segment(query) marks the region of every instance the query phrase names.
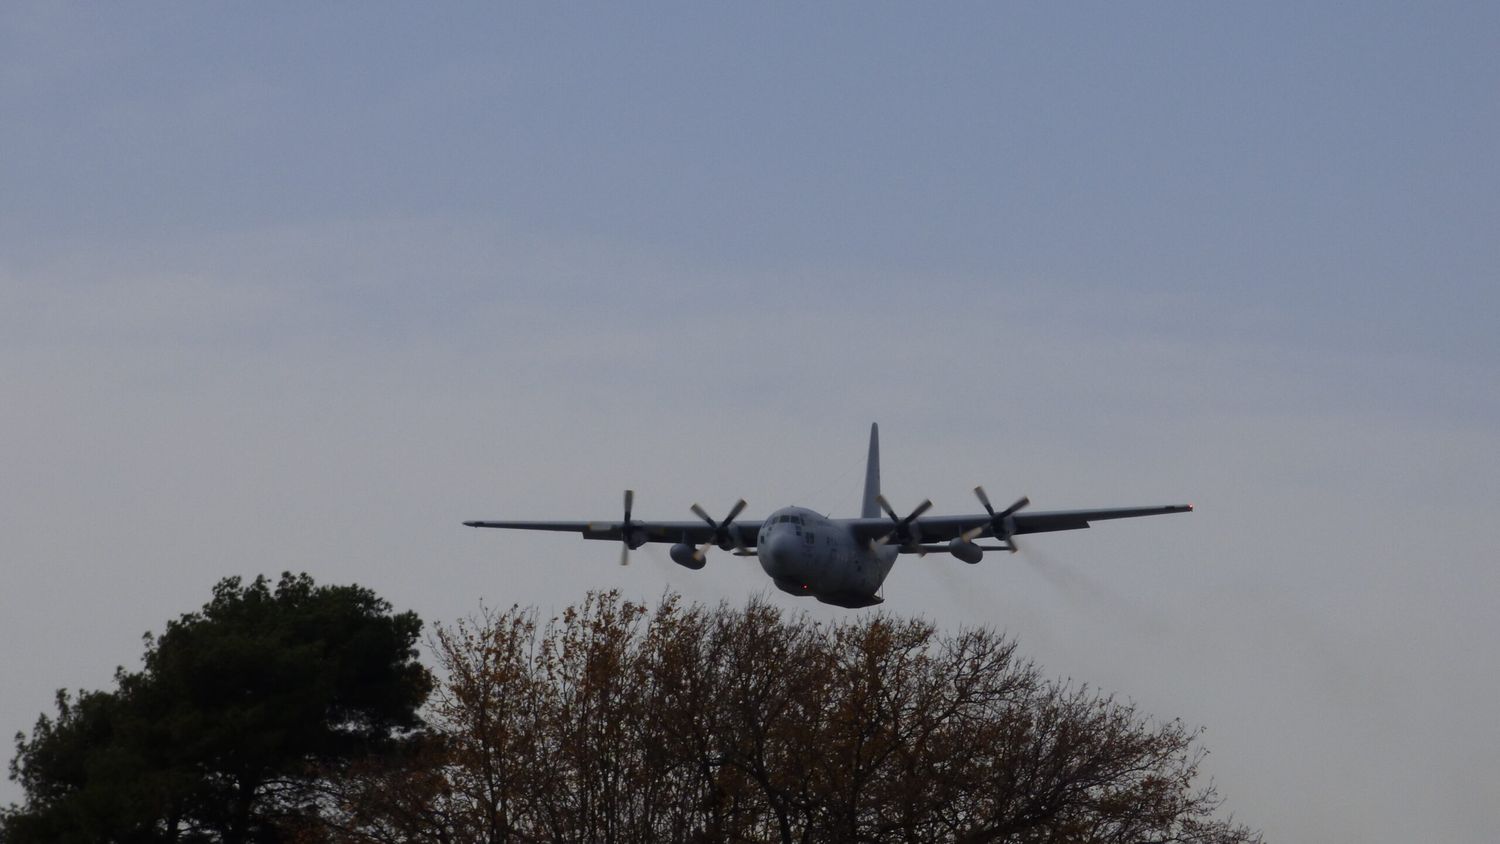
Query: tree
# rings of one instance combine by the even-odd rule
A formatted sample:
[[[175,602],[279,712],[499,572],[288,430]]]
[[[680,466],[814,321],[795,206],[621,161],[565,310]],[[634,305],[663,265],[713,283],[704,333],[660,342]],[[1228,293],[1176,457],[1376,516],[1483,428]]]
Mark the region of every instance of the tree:
[[[263,576],[246,585],[237,577],[216,584],[212,598],[201,610],[171,621],[158,639],[148,636],[142,671],[117,671],[115,691],[58,695],[56,715],[40,717],[30,736],[18,734],[10,773],[26,791],[26,805],[5,810],[0,826],[6,842],[49,841],[278,841],[319,817],[319,771],[390,748],[396,739],[422,725],[417,712],[431,689],[429,672],[415,660],[421,622],[412,612],[393,614],[388,603],[359,586],[316,586],[309,576],[285,574],[274,586]]]
[[[1259,835],[1217,815],[1220,801],[1211,785],[1197,784],[1198,734],[1173,721],[1159,723],[1104,695],[1047,679],[1003,637],[983,628],[943,634],[926,621],[875,614],[827,625],[784,613],[759,598],[743,608],[687,606],[671,594],[652,610],[611,593],[596,594],[543,625],[529,609],[491,610],[437,631],[433,649],[447,680],[437,688],[428,714],[437,740],[393,771],[378,766],[337,781],[333,807],[343,841],[543,841],[1136,842],[1250,842]]]

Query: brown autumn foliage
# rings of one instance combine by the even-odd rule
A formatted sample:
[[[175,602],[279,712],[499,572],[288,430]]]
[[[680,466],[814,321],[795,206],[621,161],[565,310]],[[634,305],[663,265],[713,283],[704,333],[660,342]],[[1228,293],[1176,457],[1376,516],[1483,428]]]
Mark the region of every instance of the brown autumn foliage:
[[[403,757],[340,773],[327,800],[338,840],[353,842],[722,842],[1252,842],[1260,835],[1216,814],[1221,803],[1212,786],[1197,783],[1198,735],[1176,721],[1158,722],[1111,698],[1044,678],[1010,640],[982,628],[942,634],[926,621],[870,613],[823,624],[755,599],[742,609],[688,605],[670,594],[654,610],[603,592],[542,625],[533,609],[488,610],[437,633],[433,646],[446,679],[429,708],[433,732]]]

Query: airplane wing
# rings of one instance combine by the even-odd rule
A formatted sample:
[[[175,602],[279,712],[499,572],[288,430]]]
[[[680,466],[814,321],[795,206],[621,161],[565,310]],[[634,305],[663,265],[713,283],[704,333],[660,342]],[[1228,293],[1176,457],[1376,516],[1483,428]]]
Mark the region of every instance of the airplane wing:
[[[1091,522],[1097,521],[1193,511],[1193,504],[1140,507],[1018,512],[1013,514],[1016,535],[1088,528]],[[979,538],[995,536],[991,525],[992,517],[985,513],[971,515],[919,517],[913,527],[920,535],[914,539],[917,544],[950,540],[977,527],[984,526],[985,530],[979,534]],[[850,528],[859,539],[874,540],[886,535],[892,530],[893,521],[881,518],[850,519]]]
[[[471,527],[550,531],[576,533],[587,539],[623,541],[625,533],[625,522],[619,521],[465,521],[465,525]],[[703,544],[713,538],[714,528],[702,521],[653,521],[631,520],[630,529],[637,532],[648,542]],[[742,545],[747,548],[754,548],[763,520],[736,520],[729,527],[729,531],[737,533]]]

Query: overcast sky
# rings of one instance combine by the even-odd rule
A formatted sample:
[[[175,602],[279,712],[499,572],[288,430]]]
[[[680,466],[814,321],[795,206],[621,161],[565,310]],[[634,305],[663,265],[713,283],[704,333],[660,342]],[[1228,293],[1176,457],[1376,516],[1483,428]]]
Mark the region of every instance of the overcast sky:
[[[868,423],[881,422],[885,493],[903,510],[930,496],[940,512],[973,512],[976,482],[998,500],[1029,494],[1038,509],[1193,501],[1199,511],[1031,539],[1026,553],[969,566],[947,557],[902,558],[885,586],[888,610],[1008,630],[1048,673],[1077,679],[1205,729],[1206,766],[1237,816],[1277,840],[1490,842],[1499,823],[1500,573],[1491,526],[1500,510],[1500,7],[1493,3],[999,5],[598,5],[106,4],[20,3],[0,9],[0,736],[28,728],[58,688],[107,688],[115,665],[138,666],[142,633],[202,604],[220,576],[305,569],[322,582],[359,582],[433,623],[516,602],[557,609],[596,587],[737,603],[769,586],[756,563],[719,554],[696,574],[645,548],[622,570],[613,544],[462,528],[470,518],[615,518],[627,486],[642,518],[686,518],[694,500],[718,514],[743,495],[753,517],[794,502],[844,516],[857,512]],[[769,591],[776,603],[829,619],[852,614]]]

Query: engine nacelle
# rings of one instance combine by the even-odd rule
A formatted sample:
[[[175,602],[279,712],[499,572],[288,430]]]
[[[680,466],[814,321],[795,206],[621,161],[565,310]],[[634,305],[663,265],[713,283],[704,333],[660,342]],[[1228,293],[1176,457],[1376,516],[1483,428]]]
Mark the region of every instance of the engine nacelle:
[[[706,558],[700,559],[695,556],[697,549],[693,544],[679,543],[672,546],[669,553],[673,561],[689,569],[696,570],[702,569],[706,563]]]
[[[632,550],[639,548],[648,541],[648,537],[646,533],[643,529],[637,527],[633,527],[624,532],[622,539],[627,546]]]
[[[949,551],[953,556],[966,563],[977,564],[982,558],[984,551],[977,545],[960,537],[949,541]]]

